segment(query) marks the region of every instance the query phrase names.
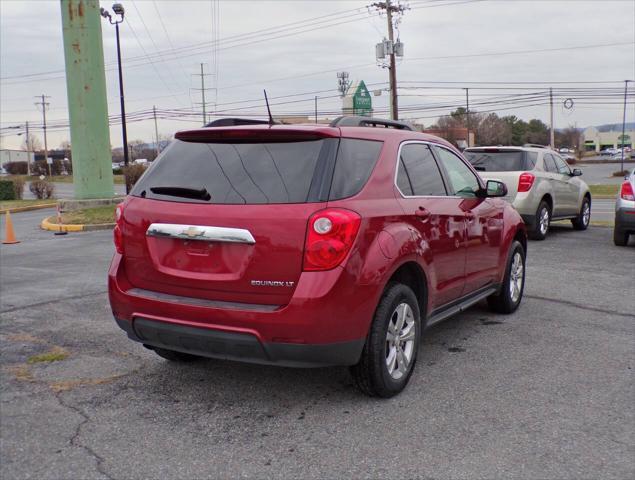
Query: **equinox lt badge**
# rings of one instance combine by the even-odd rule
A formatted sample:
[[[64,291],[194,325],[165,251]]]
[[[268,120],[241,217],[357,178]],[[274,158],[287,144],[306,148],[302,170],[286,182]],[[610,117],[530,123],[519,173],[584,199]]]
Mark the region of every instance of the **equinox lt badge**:
[[[284,287],[291,287],[293,286],[295,282],[291,281],[281,281],[261,280],[251,280],[251,285],[254,286],[261,286]]]

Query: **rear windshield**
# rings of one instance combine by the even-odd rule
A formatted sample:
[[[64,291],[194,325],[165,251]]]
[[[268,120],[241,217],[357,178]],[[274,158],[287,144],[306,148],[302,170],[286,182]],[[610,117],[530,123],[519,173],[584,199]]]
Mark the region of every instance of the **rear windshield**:
[[[535,165],[537,155],[532,152],[528,152],[513,150],[501,150],[497,151],[464,151],[464,155],[477,171],[492,171],[496,172],[511,171],[519,171],[533,169]]]
[[[336,138],[309,141],[269,143],[198,143],[175,140],[159,157],[133,188],[131,195],[168,201],[223,204],[274,204],[301,203],[348,197],[358,193],[367,181],[378,157],[382,143],[361,140],[341,139],[338,152]]]

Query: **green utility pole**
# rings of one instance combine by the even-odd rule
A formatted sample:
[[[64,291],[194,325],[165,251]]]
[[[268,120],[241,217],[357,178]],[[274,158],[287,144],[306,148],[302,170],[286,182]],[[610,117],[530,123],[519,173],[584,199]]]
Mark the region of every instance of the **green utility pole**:
[[[76,199],[105,198],[114,197],[114,192],[109,132],[103,47],[99,5],[99,0],[60,0],[61,6],[66,72],[67,91],[73,163],[73,185]]]

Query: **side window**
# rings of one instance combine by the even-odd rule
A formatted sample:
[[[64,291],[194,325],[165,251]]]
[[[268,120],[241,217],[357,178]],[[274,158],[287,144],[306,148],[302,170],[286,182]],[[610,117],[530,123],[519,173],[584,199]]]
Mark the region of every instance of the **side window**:
[[[555,160],[556,165],[558,170],[558,173],[568,175],[571,173],[569,168],[565,161],[558,155],[552,155],[552,156]]]
[[[401,191],[405,196],[445,196],[446,192],[442,176],[430,149],[428,145],[422,144],[407,144],[402,146],[400,152],[399,165],[397,177],[397,185]]]
[[[547,172],[555,173],[559,173],[554,159],[552,155],[550,154],[544,154],[544,167]]]
[[[368,180],[379,156],[383,143],[378,141],[374,141],[351,139],[343,138],[340,142],[329,200],[346,198],[357,194],[361,190]]]
[[[452,194],[463,197],[476,197],[477,192],[481,189],[477,178],[473,173],[458,156],[448,150],[439,147],[435,147],[435,151],[448,174],[451,185]]]
[[[525,152],[526,157],[526,169],[530,170],[534,168],[537,162],[538,156],[539,155],[535,152]]]

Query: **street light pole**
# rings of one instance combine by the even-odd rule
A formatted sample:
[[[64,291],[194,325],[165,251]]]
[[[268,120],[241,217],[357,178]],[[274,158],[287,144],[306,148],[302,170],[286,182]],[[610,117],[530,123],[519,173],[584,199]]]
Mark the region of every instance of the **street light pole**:
[[[123,79],[120,41],[119,24],[123,22],[125,12],[123,6],[116,2],[112,7],[115,14],[120,16],[119,20],[113,20],[111,14],[103,8],[101,10],[101,15],[109,20],[110,23],[115,25],[117,50],[118,72],[120,99],[120,105],[122,125],[122,134],[124,161],[124,165],[126,168],[129,164],[129,160],[127,134],[125,107]],[[126,193],[129,194],[129,186],[126,181]]]

